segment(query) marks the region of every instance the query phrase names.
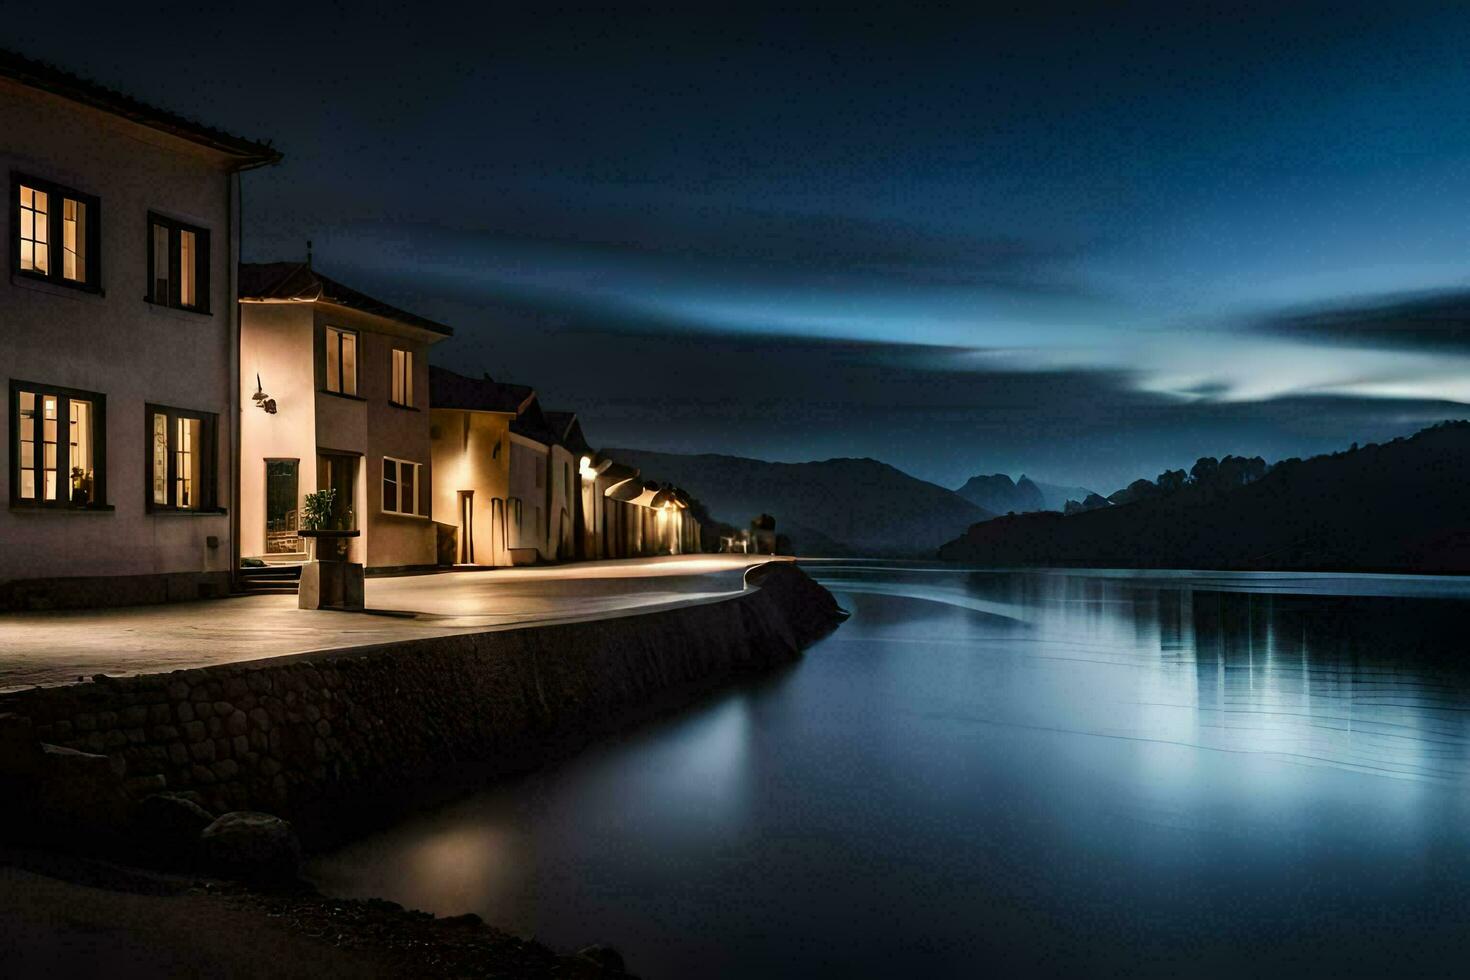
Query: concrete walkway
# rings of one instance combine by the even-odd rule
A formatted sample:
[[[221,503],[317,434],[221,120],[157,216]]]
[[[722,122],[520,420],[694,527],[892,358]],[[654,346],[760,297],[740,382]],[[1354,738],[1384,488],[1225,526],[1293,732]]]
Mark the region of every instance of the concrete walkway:
[[[554,567],[484,570],[366,580],[367,614],[298,610],[295,595],[263,595],[167,605],[84,611],[0,614],[0,692],[33,686],[69,683],[100,673],[122,676],[484,630],[624,615],[735,595],[743,590],[743,572],[750,565],[770,560],[768,556],[697,555],[679,557],[581,563]]]

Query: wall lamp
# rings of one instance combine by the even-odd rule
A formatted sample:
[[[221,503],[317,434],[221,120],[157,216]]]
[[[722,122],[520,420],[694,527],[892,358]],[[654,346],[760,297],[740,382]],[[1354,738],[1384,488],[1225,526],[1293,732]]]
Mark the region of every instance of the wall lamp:
[[[277,403],[264,392],[259,374],[257,372],[257,390],[252,397],[253,402],[268,414],[273,415],[277,413]]]

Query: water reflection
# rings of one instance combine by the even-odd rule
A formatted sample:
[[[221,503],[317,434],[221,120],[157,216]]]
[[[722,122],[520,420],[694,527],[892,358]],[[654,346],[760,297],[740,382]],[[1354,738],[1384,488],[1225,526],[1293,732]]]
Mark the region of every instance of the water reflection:
[[[328,892],[386,897],[448,914],[474,909],[490,920],[567,948],[598,939],[620,945],[640,974],[658,977],[1081,975],[1247,975],[1287,972],[1374,976],[1459,964],[1470,917],[1466,725],[1470,699],[1460,631],[1470,586],[1457,580],[1354,577],[1000,573],[846,564],[814,568],[855,616],[794,669],[515,783],[502,785],[320,860],[313,869]]]

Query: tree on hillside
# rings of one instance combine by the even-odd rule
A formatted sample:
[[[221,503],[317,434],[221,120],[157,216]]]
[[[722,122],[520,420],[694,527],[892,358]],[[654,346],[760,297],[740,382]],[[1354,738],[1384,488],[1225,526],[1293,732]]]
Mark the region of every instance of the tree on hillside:
[[[1166,470],[1159,474],[1156,482],[1159,490],[1165,493],[1174,493],[1184,488],[1188,481],[1188,474],[1182,469]]]
[[[1201,487],[1207,487],[1212,486],[1219,469],[1219,461],[1213,457],[1200,457],[1190,470],[1190,478],[1193,485]]]

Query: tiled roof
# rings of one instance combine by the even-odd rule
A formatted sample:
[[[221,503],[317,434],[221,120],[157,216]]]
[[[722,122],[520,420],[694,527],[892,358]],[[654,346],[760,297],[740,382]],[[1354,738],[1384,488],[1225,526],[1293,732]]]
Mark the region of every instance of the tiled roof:
[[[308,262],[276,262],[272,263],[242,263],[239,268],[239,297],[243,300],[303,301],[308,302],[322,301],[349,308],[424,329],[447,337],[453,334],[452,328],[377,300],[315,271]]]
[[[537,399],[533,394],[518,416],[511,421],[510,428],[512,432],[548,446],[561,444],[560,434],[554,431],[547,421]]]
[[[583,455],[591,453],[591,448],[585,438],[576,412],[545,410],[544,415],[548,424],[558,435],[562,445],[574,454]]]
[[[130,120],[141,125],[199,144],[236,159],[240,169],[280,162],[281,153],[268,143],[245,139],[202,124],[172,112],[149,105],[108,87],[43,62],[28,58],[11,51],[0,49],[0,76]]]
[[[496,382],[487,375],[479,379],[463,376],[443,368],[430,365],[430,408],[444,408],[477,411],[488,411],[518,414],[535,393],[530,387]]]

